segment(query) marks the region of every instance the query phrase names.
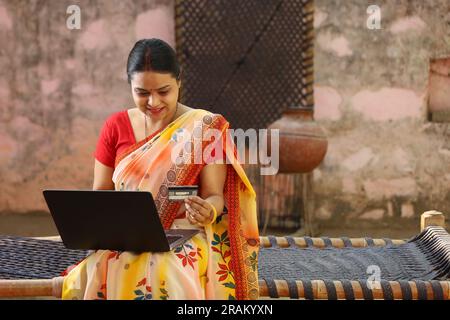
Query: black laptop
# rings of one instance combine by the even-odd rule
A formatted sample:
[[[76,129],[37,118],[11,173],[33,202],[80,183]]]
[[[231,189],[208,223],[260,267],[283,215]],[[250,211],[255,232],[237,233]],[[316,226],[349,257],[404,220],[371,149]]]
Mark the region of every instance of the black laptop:
[[[87,190],[43,190],[44,197],[63,242],[66,247],[72,249],[86,249],[91,250],[104,249],[121,251],[144,252],[167,252],[181,245],[200,231],[196,229],[178,229],[164,230],[159,217],[152,194],[148,192],[139,191]]]

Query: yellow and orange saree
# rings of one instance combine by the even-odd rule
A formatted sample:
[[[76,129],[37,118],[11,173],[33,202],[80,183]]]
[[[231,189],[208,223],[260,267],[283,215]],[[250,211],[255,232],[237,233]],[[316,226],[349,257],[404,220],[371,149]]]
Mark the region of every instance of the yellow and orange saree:
[[[227,133],[229,123],[220,115],[199,109],[193,109],[179,117],[160,132],[133,146],[118,158],[113,178],[117,190],[139,190],[151,192],[155,200],[160,218],[164,228],[199,228],[200,232],[181,246],[167,253],[137,253],[98,250],[90,255],[68,273],[64,281],[62,299],[258,299],[258,281],[257,268],[259,237],[256,216],[255,192],[237,160],[236,148],[231,138]],[[214,144],[227,158],[227,176],[224,189],[225,206],[228,212],[219,213],[213,223],[204,227],[193,227],[185,217],[177,214],[180,208],[180,202],[168,201],[168,187],[174,185],[192,185],[198,183],[201,170],[212,159],[208,152],[208,147]],[[221,134],[212,140],[204,141],[211,131]],[[200,140],[202,148],[195,148]]]

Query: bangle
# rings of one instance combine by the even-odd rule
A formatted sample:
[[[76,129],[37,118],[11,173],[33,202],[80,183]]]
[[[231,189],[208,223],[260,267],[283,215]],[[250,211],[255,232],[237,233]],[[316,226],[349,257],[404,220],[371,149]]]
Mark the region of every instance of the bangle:
[[[213,212],[213,220],[212,218],[211,222],[209,222],[210,224],[214,222],[216,220],[217,216],[217,211],[214,205],[210,204],[212,208]]]

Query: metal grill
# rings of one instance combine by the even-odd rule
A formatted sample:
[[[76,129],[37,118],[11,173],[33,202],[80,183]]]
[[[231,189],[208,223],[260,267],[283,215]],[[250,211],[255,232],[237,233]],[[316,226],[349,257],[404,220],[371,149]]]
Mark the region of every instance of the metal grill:
[[[286,1],[282,0],[225,0],[204,0],[188,1],[176,0],[176,40],[177,54],[183,69],[182,80],[182,102],[196,108],[203,108],[224,115],[232,127],[246,129],[250,128],[261,129],[280,117],[283,110],[292,106],[313,107],[313,22],[314,4],[313,0]]]

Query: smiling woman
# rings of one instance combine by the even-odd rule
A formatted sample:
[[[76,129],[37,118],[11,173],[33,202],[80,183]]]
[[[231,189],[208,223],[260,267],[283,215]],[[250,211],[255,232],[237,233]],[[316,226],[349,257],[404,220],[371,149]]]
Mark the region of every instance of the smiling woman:
[[[170,74],[160,73],[149,71],[143,72],[135,72],[131,81],[132,93],[135,104],[139,110],[143,114],[144,132],[144,138],[149,135],[149,131],[152,132],[159,128],[163,127],[168,123],[172,122],[178,114],[178,101],[179,81],[176,81]],[[187,109],[185,106],[181,112]]]
[[[173,49],[163,41],[158,39],[145,39],[137,42],[130,53],[127,64],[127,69],[128,81],[131,86],[133,99],[137,108],[144,116],[144,138],[148,136],[147,130],[153,132],[158,128],[163,127],[172,121],[179,115],[188,109],[187,106],[178,112],[178,103],[179,91],[181,83],[181,69],[176,59],[176,55]]]
[[[145,39],[137,42],[129,54],[127,72],[133,98],[136,107],[116,113],[107,119],[100,135],[95,153],[94,190],[109,189],[119,191],[138,190],[151,192],[155,201],[159,216],[165,229],[197,229],[201,231],[175,250],[165,253],[138,253],[100,250],[93,253],[68,273],[63,285],[63,299],[258,299],[257,259],[259,244],[259,237],[256,218],[256,203],[254,190],[236,158],[236,147],[226,134],[229,124],[223,116],[200,109],[192,109],[178,102],[181,71],[173,49],[160,39]],[[187,140],[183,140],[183,146],[191,146],[197,136],[214,129],[218,131],[223,153],[230,160],[225,164],[189,161],[185,163],[173,163],[171,156],[177,145],[174,134],[183,130],[189,133]],[[169,187],[199,185],[198,195],[192,196],[182,202],[169,200]],[[133,237],[146,235],[129,235]],[[104,228],[108,228],[107,220]]]

